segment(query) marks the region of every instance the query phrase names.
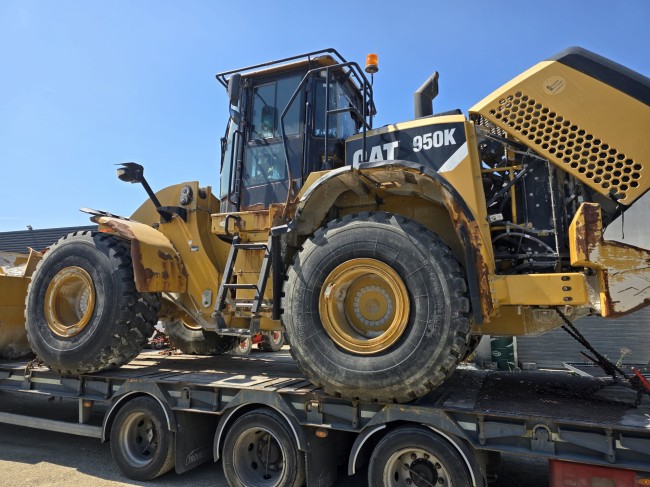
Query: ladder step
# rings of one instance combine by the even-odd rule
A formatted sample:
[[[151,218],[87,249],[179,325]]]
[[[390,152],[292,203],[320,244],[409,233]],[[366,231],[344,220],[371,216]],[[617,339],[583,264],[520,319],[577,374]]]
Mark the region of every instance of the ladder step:
[[[243,302],[235,301],[234,305],[238,308],[251,308],[255,304],[251,301],[247,301]],[[266,309],[270,309],[271,305],[263,303],[262,302],[261,307],[261,308]]]
[[[239,244],[234,244],[234,245],[237,249],[248,250],[266,250],[267,248],[267,244],[265,243],[237,243]]]
[[[224,283],[226,284],[222,284],[222,287],[229,289],[257,289],[257,284],[240,284]]]

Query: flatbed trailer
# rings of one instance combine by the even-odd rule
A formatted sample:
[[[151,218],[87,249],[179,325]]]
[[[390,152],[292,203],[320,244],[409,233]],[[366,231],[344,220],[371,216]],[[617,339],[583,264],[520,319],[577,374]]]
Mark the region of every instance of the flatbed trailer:
[[[139,480],[154,478],[173,467],[181,474],[205,462],[221,460],[230,485],[334,485],[341,462],[351,475],[368,463],[369,485],[485,485],[492,476],[499,451],[548,458],[551,462],[551,485],[581,485],[576,478],[627,478],[627,483],[601,484],[621,486],[650,485],[650,403],[647,396],[636,406],[637,394],[620,385],[608,385],[610,381],[560,372],[498,372],[460,368],[445,384],[423,398],[407,404],[365,403],[328,396],[305,379],[287,352],[240,357],[194,357],[153,352],[144,353],[128,365],[106,372],[77,376],[62,375],[30,362],[0,362],[0,394],[36,394],[62,398],[71,402],[72,418],[53,417],[48,411],[35,415],[9,413],[0,409],[0,422],[110,440],[113,457],[125,476]]]

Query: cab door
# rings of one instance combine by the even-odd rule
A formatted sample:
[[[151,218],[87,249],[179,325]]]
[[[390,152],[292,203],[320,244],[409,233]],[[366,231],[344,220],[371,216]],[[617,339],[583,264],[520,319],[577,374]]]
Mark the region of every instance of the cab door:
[[[302,161],[304,146],[304,93],[299,93],[290,105],[288,105],[304,74],[295,72],[280,77],[253,79],[247,90],[247,123],[244,142],[240,192],[240,211],[258,210],[267,208],[274,203],[284,203],[287,199],[289,180],[292,180],[294,187],[299,188],[302,181]],[[284,132],[286,136],[286,155],[282,134],[282,122],[284,122]],[[281,118],[286,109],[285,119]]]

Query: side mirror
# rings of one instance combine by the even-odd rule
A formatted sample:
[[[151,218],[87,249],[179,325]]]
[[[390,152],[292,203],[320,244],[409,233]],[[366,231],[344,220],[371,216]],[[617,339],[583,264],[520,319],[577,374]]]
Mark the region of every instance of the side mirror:
[[[239,99],[241,90],[241,74],[237,73],[232,75],[228,81],[228,94],[231,106],[238,106]]]
[[[230,118],[235,125],[239,126],[241,121],[240,113],[236,110],[231,108],[229,111],[230,117]]]
[[[117,169],[117,176],[121,181],[133,183],[133,184],[142,182],[144,178],[143,174],[144,170],[143,166],[133,162],[122,163],[120,168]]]

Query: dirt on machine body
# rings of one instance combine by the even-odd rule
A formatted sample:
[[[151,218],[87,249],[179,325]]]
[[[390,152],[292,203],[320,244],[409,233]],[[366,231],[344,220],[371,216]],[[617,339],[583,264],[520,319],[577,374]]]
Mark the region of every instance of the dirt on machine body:
[[[219,73],[216,78],[228,92],[230,115],[222,142],[221,181],[217,190],[190,181],[153,192],[140,165],[126,162],[117,172],[122,181],[142,184],[150,198],[129,218],[89,209],[98,231],[73,233],[53,245],[30,271],[14,278],[24,285],[3,307],[26,305],[26,324],[30,347],[52,370],[83,374],[126,364],[141,350],[158,319],[191,350],[214,354],[230,351],[248,337],[264,332],[286,332],[295,359],[310,379],[329,393],[353,399],[405,402],[421,396],[443,383],[482,335],[535,335],[586,315],[620,316],[650,304],[649,250],[603,239],[603,230],[650,188],[649,149],[641,133],[650,123],[650,79],[584,49],[573,47],[534,66],[471,107],[467,117],[458,109],[433,115],[432,101],[438,91],[436,72],[415,94],[416,118],[374,129],[375,106],[371,79],[379,68],[373,57],[364,69],[330,49]]]

